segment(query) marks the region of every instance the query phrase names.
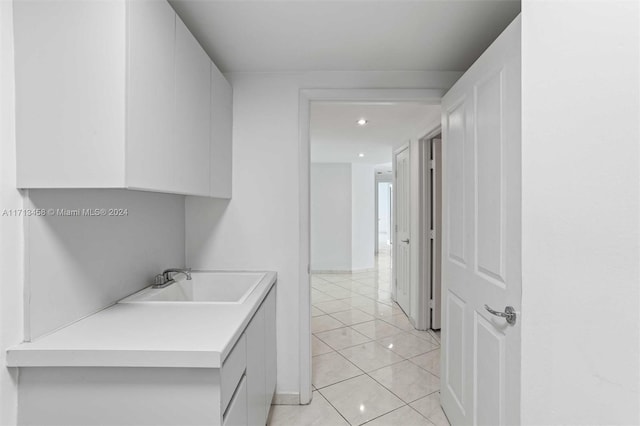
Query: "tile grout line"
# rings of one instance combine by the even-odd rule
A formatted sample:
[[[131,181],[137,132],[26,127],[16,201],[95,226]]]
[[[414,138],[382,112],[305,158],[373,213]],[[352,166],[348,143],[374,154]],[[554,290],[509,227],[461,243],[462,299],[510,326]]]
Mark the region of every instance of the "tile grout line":
[[[337,414],[344,419],[344,420],[348,425],[352,425],[351,424],[333,404],[324,396],[319,389],[315,390],[320,394],[322,398],[326,401]]]
[[[354,426],[321,392],[331,386],[364,376],[368,377],[399,400],[402,405],[372,418],[359,425],[370,423],[379,418],[408,406],[412,411],[417,413],[429,422],[435,424],[431,419],[420,412],[410,405],[422,399],[440,392],[440,388],[411,401],[406,402],[391,390],[374,378],[370,373],[408,361],[412,365],[440,380],[435,374],[411,360],[440,349],[441,345],[440,341],[432,330],[425,330],[426,336],[411,333],[416,329],[408,330],[400,327],[390,321],[395,315],[403,314],[407,317],[402,311],[393,313],[389,316],[381,317],[363,310],[358,306],[352,305],[345,300],[360,297],[374,303],[387,306],[394,310],[396,303],[391,299],[380,300],[377,296],[381,291],[391,295],[391,291],[380,289],[380,279],[378,274],[379,270],[371,273],[375,276],[369,277],[349,278],[335,282],[327,281],[323,277],[315,276],[321,280],[349,292],[350,296],[343,298],[336,297],[317,288],[313,289],[333,299],[317,303],[340,301],[349,305],[349,309],[328,313],[317,307],[312,302],[312,306],[331,318],[343,324],[343,326],[326,330],[318,331],[322,333],[346,328],[368,339],[368,341],[336,349],[314,333],[312,335],[329,347],[332,351],[313,356],[325,355],[334,352],[362,373],[361,374],[315,389],[330,406],[349,424]],[[369,371],[365,371],[340,352],[362,345],[374,343],[391,352],[402,360]],[[431,349],[409,357],[399,354],[378,341],[402,334],[407,334],[436,346]],[[354,326],[376,321],[376,319],[398,330],[397,333],[377,338],[372,338],[357,330]],[[346,324],[332,315],[342,312],[352,311],[353,310],[372,316],[372,319]],[[375,292],[374,294],[360,293],[352,289],[354,284],[365,286]],[[386,266],[382,271],[391,271]],[[366,281],[373,281],[372,285]],[[386,283],[381,284],[390,285]]]

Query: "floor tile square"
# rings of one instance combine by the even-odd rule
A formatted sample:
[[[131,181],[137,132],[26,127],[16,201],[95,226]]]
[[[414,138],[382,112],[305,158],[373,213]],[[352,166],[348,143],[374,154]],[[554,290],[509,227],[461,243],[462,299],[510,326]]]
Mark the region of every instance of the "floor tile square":
[[[420,399],[409,405],[437,426],[449,426],[449,422],[440,405],[440,392],[436,392],[428,396]]]
[[[308,405],[274,405],[271,409],[269,426],[275,426],[350,426],[342,417],[327,401],[319,392],[315,391],[313,394],[311,403]]]
[[[376,317],[384,320],[393,316],[393,315],[402,313],[401,309],[399,312],[391,306],[372,300],[373,304],[365,305],[358,308]]]
[[[426,331],[413,329],[414,330],[409,330],[410,333],[425,340],[429,341],[433,343],[438,346],[440,345],[439,340],[437,340],[431,332],[430,330]]]
[[[433,423],[428,420],[409,406],[404,406],[366,423],[366,426],[434,426]]]
[[[405,331],[413,331],[414,327],[404,313],[396,314],[384,319],[386,321],[398,328],[399,328]]]
[[[330,301],[331,301],[336,299],[322,292],[312,288],[311,293],[311,298],[312,304],[317,304],[315,303]]]
[[[332,283],[337,283],[351,280],[351,276],[347,274],[326,274],[321,277],[326,281]]]
[[[368,342],[340,350],[339,352],[351,362],[364,371],[367,372],[381,368],[396,363],[401,362],[405,359],[385,348],[376,342]]]
[[[333,301],[328,301],[316,303],[314,301],[314,306],[325,312],[329,314],[333,313],[347,310],[351,308],[350,304],[340,300],[331,300]]]
[[[363,372],[342,356],[336,352],[331,352],[325,354],[316,356],[312,358],[312,383],[317,389],[363,374]]]
[[[344,327],[333,330],[316,333],[316,336],[335,350],[339,350],[370,341],[371,339],[355,331],[348,327]]]
[[[384,321],[380,320],[375,320],[373,321],[366,322],[359,324],[353,325],[352,328],[362,334],[372,339],[380,339],[385,337],[394,335],[402,333],[403,331],[396,327]]]
[[[332,316],[340,321],[346,325],[352,325],[361,323],[373,320],[374,317],[361,311],[357,309],[348,309],[350,310],[333,313]]]
[[[359,425],[404,405],[402,401],[382,386],[366,375],[362,375],[327,387],[320,391],[330,404],[337,409],[344,418],[352,425]]]
[[[328,295],[337,299],[341,299],[350,297],[352,295],[352,291],[341,287],[335,286],[337,288],[332,288],[323,290],[324,293]]]
[[[410,359],[410,361],[422,368],[428,371],[438,377],[440,377],[440,349],[436,349],[434,350],[417,356]]]
[[[311,308],[311,313],[312,317],[321,316],[321,315],[325,315],[326,313],[313,306]]]
[[[414,401],[439,390],[440,384],[439,378],[414,364],[408,361],[403,362],[379,369],[369,373],[369,375],[407,403]]]
[[[312,335],[312,355],[315,356],[323,354],[334,351],[330,346],[323,342],[314,335]]]
[[[312,333],[316,333],[339,328],[345,326],[341,322],[332,317],[328,315],[320,315],[322,316],[311,317],[311,329]]]
[[[378,342],[388,349],[389,349],[401,356],[405,358],[411,358],[430,351],[437,348],[437,345],[429,341],[419,338],[408,332],[387,337],[378,340]]]

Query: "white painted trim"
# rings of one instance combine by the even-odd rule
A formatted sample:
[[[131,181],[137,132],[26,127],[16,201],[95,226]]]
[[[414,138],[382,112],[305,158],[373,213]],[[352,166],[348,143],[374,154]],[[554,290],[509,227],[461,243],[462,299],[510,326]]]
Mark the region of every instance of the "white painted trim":
[[[310,267],[310,134],[310,105],[312,94],[302,89],[299,94],[299,222],[299,290],[299,370],[300,386],[298,403],[303,405],[310,404],[312,397],[312,368],[311,359],[312,355],[311,342],[311,296]]]
[[[299,320],[300,328],[299,336],[300,360],[299,364],[300,380],[299,404],[308,404],[312,398],[311,367],[311,307],[310,262],[310,125],[310,101],[363,102],[420,102],[432,105],[439,105],[446,90],[442,89],[301,89],[299,94],[299,233]]]
[[[428,140],[434,139],[434,138],[442,133],[442,127],[441,123],[434,128],[429,131],[425,132],[425,137],[424,135],[423,139],[430,139]]]
[[[349,274],[367,272],[371,272],[376,271],[377,268],[372,268],[353,269],[349,270],[312,270],[311,273],[314,274]]]
[[[300,393],[291,392],[289,393],[275,393],[272,402],[273,405],[300,405]]]

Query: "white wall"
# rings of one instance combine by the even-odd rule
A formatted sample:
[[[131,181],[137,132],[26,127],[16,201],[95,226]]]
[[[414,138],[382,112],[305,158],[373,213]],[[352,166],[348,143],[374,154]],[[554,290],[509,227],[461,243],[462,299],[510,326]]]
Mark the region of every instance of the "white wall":
[[[311,202],[310,212],[311,218],[311,270],[323,272],[347,272],[367,270],[373,268],[375,244],[374,234],[375,218],[375,173],[374,166],[365,164],[339,163],[312,163],[310,168]]]
[[[29,190],[28,195],[28,206],[39,209],[125,208],[129,213],[125,216],[68,217],[58,216],[32,216],[26,220],[26,284],[28,296],[26,319],[33,339],[107,307],[122,298],[149,285],[155,275],[167,267],[184,267],[184,196],[124,190]]]
[[[310,201],[311,227],[311,271],[347,271],[352,269],[352,173],[351,164],[345,163],[312,163],[310,172],[311,197]]]
[[[23,233],[22,218],[0,216],[0,275],[2,279],[0,286],[0,425],[14,425],[17,420],[17,370],[4,368],[6,358],[6,349],[22,340],[23,318],[22,314],[23,249]],[[16,175],[15,162],[15,126],[13,48],[12,2],[0,0],[0,215],[3,209],[20,209],[23,205],[22,196],[15,188]]]
[[[377,221],[379,218],[378,225],[378,234],[376,237],[380,242],[380,248],[382,244],[386,244],[386,241],[391,239],[391,184],[388,182],[376,181],[377,190],[378,192],[378,209],[377,207],[378,214]]]
[[[523,187],[523,236],[522,371],[522,423],[531,425],[572,424],[640,424],[639,390],[640,334],[639,300],[640,136],[638,122],[640,115],[639,77],[640,73],[640,9],[637,1],[560,1],[524,0],[522,9]]]
[[[375,224],[375,170],[374,166],[365,164],[351,164],[352,171],[351,188],[352,198],[351,202],[352,210],[352,259],[351,270],[355,271],[371,269],[374,267],[375,259],[375,240],[374,236]]]
[[[299,314],[300,288],[309,284],[299,280],[299,271],[307,266],[300,264],[300,199],[304,198],[300,191],[299,182],[300,170],[308,170],[308,162],[299,161],[299,93],[301,88],[331,89],[378,88],[409,88],[444,89],[451,86],[461,73],[385,72],[315,72],[311,73],[238,73],[229,75],[234,89],[234,145],[233,168],[234,198],[229,202],[187,196],[187,264],[195,267],[228,269],[232,268],[273,270],[278,272],[277,328],[278,336],[278,394],[291,396],[292,400],[300,393]]]

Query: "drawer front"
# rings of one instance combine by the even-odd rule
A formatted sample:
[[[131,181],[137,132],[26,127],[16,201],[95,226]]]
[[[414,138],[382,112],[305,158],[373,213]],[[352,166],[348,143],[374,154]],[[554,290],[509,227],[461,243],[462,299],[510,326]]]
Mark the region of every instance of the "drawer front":
[[[231,401],[227,410],[224,414],[223,421],[224,426],[248,426],[247,407],[247,395],[246,376],[243,376],[239,385]]]
[[[246,368],[246,336],[243,334],[227,357],[224,361],[221,370],[221,412],[225,412],[226,409],[236,389],[238,384],[245,372]]]

